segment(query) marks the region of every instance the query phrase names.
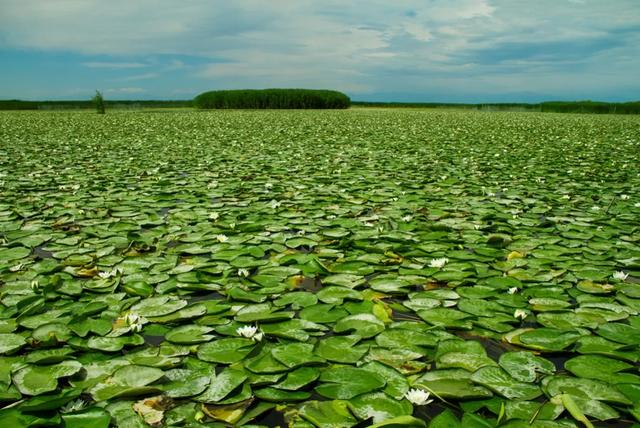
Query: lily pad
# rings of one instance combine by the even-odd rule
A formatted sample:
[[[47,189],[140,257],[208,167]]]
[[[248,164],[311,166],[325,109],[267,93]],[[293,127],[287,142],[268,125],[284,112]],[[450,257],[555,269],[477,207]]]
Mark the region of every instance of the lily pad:
[[[82,370],[82,364],[74,360],[67,360],[54,365],[44,366],[29,365],[15,372],[12,377],[13,381],[16,386],[23,394],[32,395],[39,395],[48,392],[54,391],[57,387],[59,378],[71,376]]]
[[[381,376],[366,370],[350,367],[332,367],[322,372],[319,380],[320,384],[315,389],[316,392],[325,397],[333,399],[350,399],[358,395],[377,390],[382,388],[386,385],[386,381]]]
[[[204,361],[231,364],[242,360],[251,352],[255,344],[252,340],[241,338],[224,338],[212,341],[199,346],[197,352],[198,358]]]
[[[529,383],[521,382],[513,378],[506,372],[502,369],[498,367],[483,367],[474,373],[471,377],[472,381],[496,392],[508,399],[532,400],[543,394],[538,386]]]
[[[550,361],[536,355],[531,352],[508,352],[501,355],[499,361],[500,366],[510,375],[516,380],[523,382],[534,382],[539,374],[553,374],[555,371],[555,365]]]

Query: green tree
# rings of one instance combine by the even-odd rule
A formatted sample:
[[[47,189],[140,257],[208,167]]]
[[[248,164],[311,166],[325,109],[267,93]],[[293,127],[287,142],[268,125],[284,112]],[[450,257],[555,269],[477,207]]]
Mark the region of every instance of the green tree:
[[[104,99],[101,92],[97,90],[96,89],[96,93],[92,100],[95,106],[97,114],[105,114],[105,110]]]

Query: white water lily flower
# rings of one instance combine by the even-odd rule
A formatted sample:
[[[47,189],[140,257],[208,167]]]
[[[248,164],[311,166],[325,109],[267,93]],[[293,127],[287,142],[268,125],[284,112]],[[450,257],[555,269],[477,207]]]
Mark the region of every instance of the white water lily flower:
[[[507,293],[512,295],[518,292],[518,288],[516,287],[512,287],[508,289]]]
[[[264,187],[268,189],[272,188],[273,186],[273,184],[268,182],[266,183],[265,183]]]
[[[243,277],[248,277],[250,273],[249,272],[247,269],[242,268],[238,270],[238,276]]]
[[[218,241],[222,243],[227,242],[229,238],[226,235],[222,234],[218,234],[220,235],[216,235],[216,237],[215,237]]]
[[[598,206],[595,205],[591,207],[591,210],[594,211],[599,211],[601,208]]]
[[[613,278],[618,280],[625,281],[627,278],[629,274],[624,272],[625,271],[617,271],[613,273]]]
[[[209,214],[208,218],[215,221],[218,220],[218,219],[220,215],[218,212],[213,212]]]
[[[39,284],[38,280],[32,280],[30,284],[31,288],[35,291],[39,289],[40,288],[40,284]]]
[[[528,316],[528,312],[526,310],[520,309],[516,309],[514,313],[514,318],[523,320],[524,319]]]
[[[440,258],[432,259],[429,264],[429,267],[436,268],[441,268],[445,266],[448,262],[449,261],[448,259],[443,257],[444,258]]]
[[[121,274],[123,272],[122,269],[118,268],[111,269],[113,270],[103,272],[99,272],[98,275],[100,278],[105,279],[115,276],[119,273]]]
[[[13,266],[9,268],[9,271],[12,272],[16,272],[22,270],[22,269],[25,265],[23,263],[19,263],[19,264]]]
[[[124,318],[125,323],[129,330],[133,332],[140,332],[143,328],[144,324],[147,320],[142,317],[136,313],[128,313]]]
[[[415,405],[421,406],[429,404],[435,400],[429,399],[430,393],[420,389],[411,389],[405,394],[405,398]]]
[[[275,209],[281,206],[281,202],[280,201],[272,200],[270,203],[270,207],[273,209]]]
[[[620,197],[621,200],[626,200],[630,199],[630,196],[626,194],[622,194]]]
[[[413,218],[414,217],[410,215],[406,215],[406,216],[401,217],[401,221],[402,220],[405,222],[410,222]]]
[[[141,321],[141,317],[139,314],[135,313],[128,313],[124,318],[125,321],[127,325],[130,325],[135,324]]]
[[[254,326],[244,326],[236,329],[236,332],[239,336],[251,339],[255,341],[261,341],[263,337],[263,333],[258,330],[258,327]]]
[[[638,202],[634,204],[634,207],[639,208],[640,208],[640,202]]]
[[[63,406],[60,410],[61,413],[69,413],[76,412],[85,408],[87,404],[84,400],[80,399],[78,399],[69,402]]]

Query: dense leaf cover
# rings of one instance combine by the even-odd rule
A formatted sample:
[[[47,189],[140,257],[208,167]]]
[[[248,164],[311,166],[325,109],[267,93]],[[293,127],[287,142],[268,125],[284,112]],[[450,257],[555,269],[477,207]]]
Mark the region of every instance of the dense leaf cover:
[[[629,426],[640,417],[640,195],[640,117],[358,109],[341,111],[231,111],[148,113],[16,112],[0,114],[0,400],[0,426],[104,427],[290,425],[296,427],[404,426],[409,427],[575,427],[605,420]]]
[[[341,92],[326,90],[294,89],[272,89],[248,90],[223,90],[206,92],[199,95],[194,99],[194,106],[201,109],[344,109],[349,107],[350,103],[349,97]]]

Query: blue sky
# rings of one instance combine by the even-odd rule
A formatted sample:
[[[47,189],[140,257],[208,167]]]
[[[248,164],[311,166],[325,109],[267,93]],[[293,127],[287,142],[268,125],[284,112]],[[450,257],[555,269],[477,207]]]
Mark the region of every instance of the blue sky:
[[[107,99],[188,99],[205,90],[243,88],[288,87],[325,88],[342,90],[356,100],[387,101],[491,102],[532,102],[554,99],[593,99],[615,101],[640,100],[640,0],[232,0],[0,0],[0,99],[87,99],[99,88]]]

